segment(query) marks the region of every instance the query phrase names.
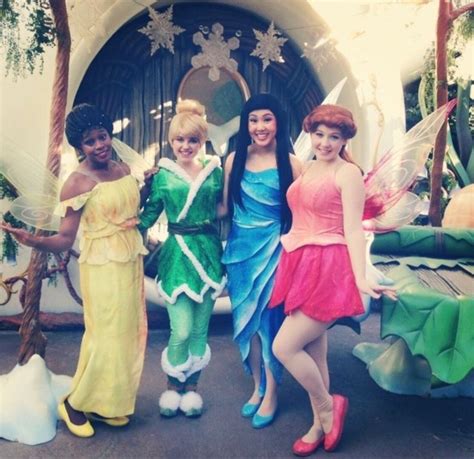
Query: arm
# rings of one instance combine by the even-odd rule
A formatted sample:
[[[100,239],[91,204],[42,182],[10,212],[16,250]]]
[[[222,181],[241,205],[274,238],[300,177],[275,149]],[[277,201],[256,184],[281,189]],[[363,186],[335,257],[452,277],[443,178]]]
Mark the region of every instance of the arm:
[[[144,186],[141,188],[140,193],[140,208],[143,207],[151,192],[151,187],[153,179],[153,177],[158,171],[160,169],[156,167],[152,167],[154,168],[149,169],[144,172]]]
[[[153,178],[151,189],[148,199],[145,204],[142,212],[139,217],[140,221],[138,228],[141,232],[151,227],[156,221],[164,208],[164,204],[162,198],[159,184],[160,174],[156,174]]]
[[[61,220],[60,227],[57,234],[50,236],[42,236],[33,234],[23,229],[16,228],[4,223],[0,225],[3,230],[7,231],[13,235],[17,241],[24,245],[43,251],[47,251],[57,253],[67,250],[71,248],[75,240],[80,222],[82,209],[74,210],[69,206],[65,215]],[[68,179],[64,185],[60,197],[61,201],[67,200],[91,190],[95,184],[92,180],[86,177],[72,174]]]
[[[79,226],[82,209],[75,211],[69,208],[65,217],[61,219],[60,228],[58,233],[52,236],[41,236],[33,234],[23,229],[13,227],[5,223],[0,223],[0,228],[12,234],[19,243],[43,251],[58,253],[70,249],[74,242],[77,232]]]
[[[354,164],[347,164],[342,166],[336,177],[336,182],[341,190],[341,196],[343,208],[344,232],[351,261],[352,268],[357,286],[360,291],[369,295],[374,298],[379,298],[383,292],[392,298],[396,296],[393,288],[379,285],[375,283],[370,283],[366,278],[366,243],[362,225],[362,216],[365,199],[365,191],[362,176],[359,169]]]
[[[359,171],[349,163],[342,166],[337,175],[336,182],[341,190],[341,196],[343,208],[343,214],[344,234],[347,244],[352,267],[357,285],[365,279],[365,240],[362,227],[362,214],[365,196],[365,192],[362,177]]]
[[[224,183],[223,187],[222,200],[217,206],[217,217],[222,218],[228,215],[228,194],[230,174],[231,172],[235,154],[233,151],[228,157],[225,163],[224,170]]]

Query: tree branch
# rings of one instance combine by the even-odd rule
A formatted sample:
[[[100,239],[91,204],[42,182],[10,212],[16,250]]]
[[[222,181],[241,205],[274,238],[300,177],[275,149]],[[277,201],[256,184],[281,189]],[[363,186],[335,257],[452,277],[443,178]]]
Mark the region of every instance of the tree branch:
[[[474,2],[470,3],[451,11],[450,16],[450,21],[454,21],[456,19],[461,15],[471,10],[474,10]]]

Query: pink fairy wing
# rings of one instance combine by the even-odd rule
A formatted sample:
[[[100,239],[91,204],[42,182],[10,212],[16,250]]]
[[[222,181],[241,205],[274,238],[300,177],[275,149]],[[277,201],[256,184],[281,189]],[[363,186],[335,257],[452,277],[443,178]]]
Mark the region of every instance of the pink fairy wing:
[[[396,227],[401,225],[393,226],[396,221],[405,221],[409,214],[414,212],[417,206],[416,201],[413,197],[407,197],[405,203],[408,207],[406,212],[394,212],[387,220],[386,224],[382,224],[381,214],[385,213],[395,205],[405,194],[423,168],[436,139],[438,133],[450,112],[457,103],[453,100],[438,109],[418,123],[411,129],[387,152],[367,175],[364,180],[366,192],[366,200],[363,216],[364,220],[374,220],[369,222],[364,222],[364,227],[371,228],[375,231],[379,231],[377,221],[381,223],[382,227]],[[393,223],[388,224],[391,218]]]
[[[363,227],[365,231],[380,232],[384,232],[391,231],[404,225],[411,223],[421,212],[424,206],[420,198],[416,195],[407,191],[400,198],[398,202],[385,212],[371,219],[365,220],[363,222]]]

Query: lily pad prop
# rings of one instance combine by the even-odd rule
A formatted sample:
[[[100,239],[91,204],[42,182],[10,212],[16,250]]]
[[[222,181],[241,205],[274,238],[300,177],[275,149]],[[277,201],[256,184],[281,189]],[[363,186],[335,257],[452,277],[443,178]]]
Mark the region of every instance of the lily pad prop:
[[[411,256],[419,256],[437,258],[463,258],[474,253],[474,229],[437,228],[407,225],[393,231],[375,235],[371,248],[371,253],[376,254],[402,255]]]
[[[397,339],[392,343],[360,343],[355,346],[352,352],[354,356],[366,363],[370,375],[375,382],[383,389],[393,393],[413,395],[426,396],[430,394],[432,383],[432,374],[431,369],[427,361],[422,357],[412,355],[403,339]]]
[[[399,299],[395,302],[385,298],[382,307],[381,330],[381,337],[396,336],[402,338],[407,345],[412,355],[418,355],[424,357],[428,362],[432,370],[433,375],[442,382],[452,384],[459,382],[474,368],[474,296],[457,296],[447,295],[422,286],[418,281],[415,273],[405,266],[400,266],[390,271],[390,277],[395,281],[395,285],[398,289]]]
[[[381,255],[371,255],[371,260],[374,265],[379,264],[385,264],[406,265],[413,268],[426,267],[435,270],[439,268],[455,268],[459,267],[465,270],[472,275],[474,275],[474,258],[467,258],[447,259],[420,257],[410,256],[396,257]]]

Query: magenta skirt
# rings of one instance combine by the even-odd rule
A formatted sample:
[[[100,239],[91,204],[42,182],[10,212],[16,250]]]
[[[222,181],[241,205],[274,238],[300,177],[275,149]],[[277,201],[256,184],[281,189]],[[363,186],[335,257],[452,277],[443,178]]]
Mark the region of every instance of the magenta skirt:
[[[309,317],[322,322],[331,322],[337,319],[362,314],[364,310],[360,294],[355,282],[347,246],[339,244],[325,246],[313,245],[303,246],[291,252],[283,251],[277,270],[274,287],[269,307],[275,307],[283,303],[285,314],[290,314],[295,310],[299,310]]]

